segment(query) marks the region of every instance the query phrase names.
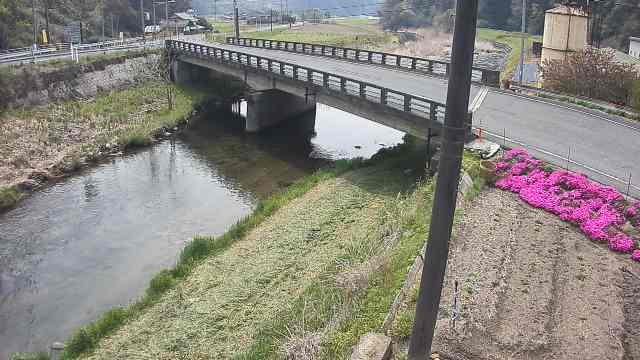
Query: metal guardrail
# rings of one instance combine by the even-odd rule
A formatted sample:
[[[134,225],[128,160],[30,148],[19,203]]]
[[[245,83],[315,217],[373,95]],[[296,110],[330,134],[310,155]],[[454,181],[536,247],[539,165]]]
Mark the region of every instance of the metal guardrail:
[[[329,45],[273,40],[263,39],[241,38],[227,37],[226,44],[293,52],[334,58],[362,63],[379,65],[433,75],[448,77],[450,73],[450,62],[441,61],[362,49],[346,48]],[[480,67],[472,67],[472,81],[486,85],[496,87],[500,87],[500,71],[493,70]]]
[[[166,49],[220,62],[234,63],[291,80],[299,81],[318,90],[322,90],[332,93],[338,93],[363,99],[405,113],[436,122],[441,125],[444,123],[445,105],[438,102],[369,83],[322,71],[290,63],[232,50],[224,49],[208,45],[172,40],[166,40]]]
[[[71,52],[71,43],[57,43],[57,44],[39,48],[31,52],[31,48],[20,49],[15,49],[5,50],[7,53],[0,53],[0,63],[23,61],[33,60],[44,56],[63,55]],[[133,45],[141,43],[143,37],[138,37],[121,40],[113,40],[93,43],[73,45],[73,48],[77,51],[84,52],[97,51],[111,49],[125,48],[132,47]],[[154,43],[152,39],[150,43]]]

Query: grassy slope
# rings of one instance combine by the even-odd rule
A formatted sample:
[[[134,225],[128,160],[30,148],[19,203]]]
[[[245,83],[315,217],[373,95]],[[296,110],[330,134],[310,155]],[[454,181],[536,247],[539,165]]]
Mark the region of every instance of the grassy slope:
[[[283,345],[289,338],[303,335],[311,331],[325,328],[340,307],[350,309],[362,291],[355,293],[337,285],[336,276],[359,266],[373,256],[389,242],[390,235],[401,234],[404,226],[416,220],[417,207],[430,191],[428,185],[421,186],[417,193],[397,195],[413,183],[413,177],[405,175],[407,156],[400,154],[373,167],[366,167],[338,178],[334,176],[352,165],[316,175],[260,206],[253,215],[219,238],[198,238],[184,250],[175,269],[161,273],[153,280],[145,297],[126,309],[118,309],[106,314],[104,318],[80,331],[69,341],[65,359],[89,355],[97,344],[99,349],[88,358],[195,358],[241,358],[248,359],[281,358]],[[389,251],[400,254],[405,253],[412,259],[424,240],[415,235],[414,241],[401,241]]]
[[[516,69],[519,62],[521,51],[521,38],[518,33],[514,33],[503,31],[483,28],[479,28],[477,31],[477,37],[482,40],[493,41],[509,45],[513,50],[504,70],[502,73],[502,79],[511,79]],[[534,41],[542,41],[541,36],[529,36],[529,38],[527,47],[530,48]]]

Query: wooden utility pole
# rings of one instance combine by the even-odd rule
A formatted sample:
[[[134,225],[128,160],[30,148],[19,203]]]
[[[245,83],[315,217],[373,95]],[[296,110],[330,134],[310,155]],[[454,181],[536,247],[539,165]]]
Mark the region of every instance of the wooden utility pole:
[[[458,191],[464,143],[467,132],[468,110],[477,18],[478,0],[457,0],[454,36],[452,50],[451,72],[448,86],[442,148],[443,152],[439,166],[430,224],[429,237],[426,249],[414,324],[408,355],[410,360],[425,360],[430,354],[448,256],[449,245]]]

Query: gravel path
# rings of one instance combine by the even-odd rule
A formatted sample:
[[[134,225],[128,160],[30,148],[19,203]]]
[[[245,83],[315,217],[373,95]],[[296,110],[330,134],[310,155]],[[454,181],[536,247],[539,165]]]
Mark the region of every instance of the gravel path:
[[[572,226],[543,211],[529,207],[513,194],[494,189],[485,192],[467,209],[461,222],[457,225],[456,236],[452,243],[434,350],[458,359],[640,359],[640,268],[624,255],[618,255],[607,250],[604,245],[591,242]],[[450,319],[455,279],[460,283],[461,317],[453,328]]]

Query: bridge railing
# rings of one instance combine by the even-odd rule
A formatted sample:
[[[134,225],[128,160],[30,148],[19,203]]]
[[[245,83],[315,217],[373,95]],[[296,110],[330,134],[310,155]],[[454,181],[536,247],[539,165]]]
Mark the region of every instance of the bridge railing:
[[[441,126],[444,122],[445,104],[369,83],[341,76],[294,64],[232,50],[224,49],[213,46],[176,40],[166,40],[166,48],[177,52],[225,63],[233,63],[248,67],[280,77],[305,83],[306,85],[332,93],[339,93],[360,98],[402,112],[439,123]]]
[[[334,58],[369,64],[374,64],[434,75],[448,77],[450,73],[450,62],[414,57],[362,49],[346,48],[329,45],[263,39],[241,38],[227,37],[226,42],[231,45],[235,45],[293,52]],[[472,67],[472,81],[489,86],[499,87],[500,75],[499,71],[478,67]]]

